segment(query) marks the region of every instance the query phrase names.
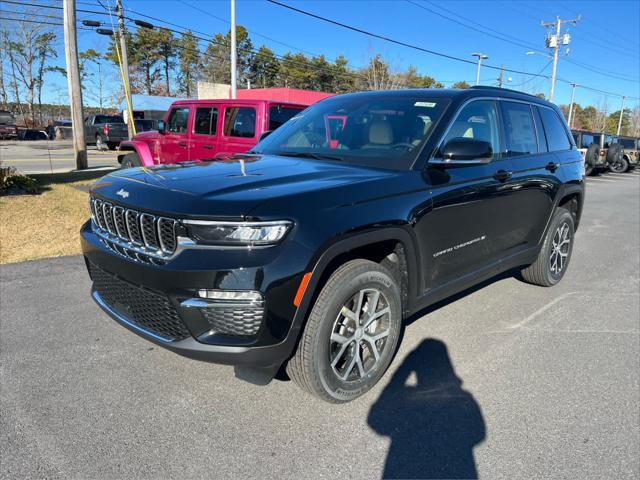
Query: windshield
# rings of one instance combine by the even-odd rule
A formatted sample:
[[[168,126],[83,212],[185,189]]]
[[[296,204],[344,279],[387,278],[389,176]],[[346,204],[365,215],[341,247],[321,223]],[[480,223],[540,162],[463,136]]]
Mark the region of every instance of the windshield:
[[[395,169],[409,169],[445,107],[447,100],[423,98],[415,96],[354,96],[334,97],[320,102],[300,113],[257,145],[251,152],[257,153],[334,160],[377,167]]]

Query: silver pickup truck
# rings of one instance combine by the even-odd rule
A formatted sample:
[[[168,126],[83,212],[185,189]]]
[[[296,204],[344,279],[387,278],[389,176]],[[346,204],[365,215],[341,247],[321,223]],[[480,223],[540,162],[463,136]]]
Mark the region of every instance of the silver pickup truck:
[[[128,134],[127,127],[122,116],[116,115],[110,115],[98,114],[85,117],[84,126],[85,137],[87,144],[95,144],[98,150],[115,150],[119,145],[121,141],[128,139]]]

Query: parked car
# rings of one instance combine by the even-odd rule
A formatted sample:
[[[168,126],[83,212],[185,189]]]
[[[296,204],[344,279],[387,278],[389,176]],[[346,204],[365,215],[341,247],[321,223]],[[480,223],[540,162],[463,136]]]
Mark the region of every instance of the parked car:
[[[584,159],[586,176],[606,170],[614,172],[625,171],[627,167],[623,167],[623,148],[618,142],[616,137],[612,135],[603,133],[597,133],[580,130],[572,130],[573,137]]]
[[[0,110],[0,140],[13,139],[18,139],[18,130],[15,118],[11,112],[4,110]]]
[[[618,138],[618,142],[623,148],[623,163],[626,162],[626,167],[624,171],[632,170],[636,168],[640,162],[640,138],[630,137],[622,137],[622,136]]]
[[[45,130],[50,140],[72,138],[72,121],[68,119],[62,119],[60,120],[56,120],[51,123],[47,126]]]
[[[274,130],[304,109],[305,105],[259,100],[187,100],[174,102],[163,120],[159,122],[158,131],[138,134],[132,141],[121,142],[120,150],[131,152],[118,157],[123,168],[217,158],[245,152],[255,145],[261,136]]]
[[[127,127],[122,116],[116,115],[108,115],[99,114],[95,115],[91,115],[85,118],[84,125],[85,137],[87,144],[95,144],[98,150],[115,150],[122,140],[128,140],[128,132]]]
[[[32,129],[28,129],[21,128],[18,132],[18,139],[24,141],[31,141],[46,140],[50,140],[45,130]]]
[[[582,160],[558,107],[537,97],[505,89],[478,87],[465,90],[400,90],[357,93],[332,97],[317,103],[246,152],[224,160],[121,170],[101,178],[90,192],[91,219],[81,228],[82,249],[93,284],[92,297],[114,320],[148,340],[189,358],[236,365],[236,375],[257,383],[269,381],[284,364],[288,375],[303,389],[328,402],[348,402],[365,393],[381,378],[395,354],[403,321],[428,306],[506,270],[521,269],[523,280],[546,288],[559,283],[568,268],[585,198]],[[328,120],[342,117],[340,129]]]

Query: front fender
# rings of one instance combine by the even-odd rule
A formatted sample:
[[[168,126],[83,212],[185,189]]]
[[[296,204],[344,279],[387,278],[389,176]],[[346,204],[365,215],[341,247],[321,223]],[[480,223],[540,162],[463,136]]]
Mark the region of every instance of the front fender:
[[[148,143],[134,140],[128,140],[120,142],[120,151],[135,151],[140,159],[142,166],[152,166],[158,163],[155,161]]]

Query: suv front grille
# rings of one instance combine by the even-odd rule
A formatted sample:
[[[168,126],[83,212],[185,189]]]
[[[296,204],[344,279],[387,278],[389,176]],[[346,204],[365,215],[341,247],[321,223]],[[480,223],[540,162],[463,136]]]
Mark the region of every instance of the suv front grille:
[[[111,249],[129,258],[149,263],[161,263],[176,252],[177,245],[176,220],[124,208],[96,198],[90,197],[90,205],[96,231]]]
[[[93,287],[108,306],[139,327],[170,341],[181,340],[190,336],[190,332],[182,321],[177,311],[168,297],[144,288],[133,285],[105,271],[89,262],[90,275],[93,281]]]

